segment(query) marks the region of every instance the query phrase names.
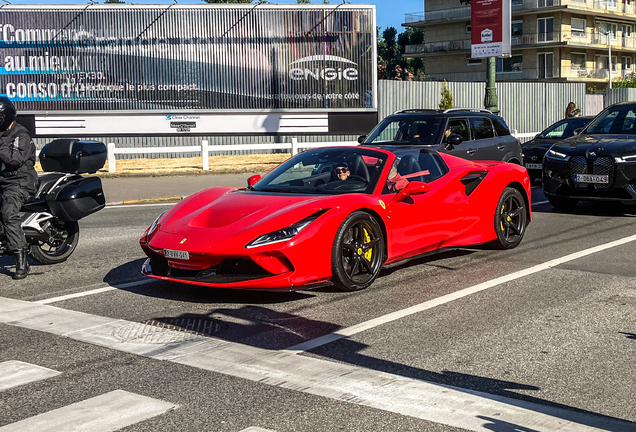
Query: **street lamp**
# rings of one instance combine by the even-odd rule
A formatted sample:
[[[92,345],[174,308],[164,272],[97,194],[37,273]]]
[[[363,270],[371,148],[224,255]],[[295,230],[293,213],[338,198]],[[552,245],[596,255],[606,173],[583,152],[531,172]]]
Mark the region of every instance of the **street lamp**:
[[[611,36],[614,34],[610,31],[604,32],[601,27],[598,27],[598,31],[603,34],[607,36],[608,40],[608,63],[609,85],[609,89],[612,89],[612,66],[611,45]]]

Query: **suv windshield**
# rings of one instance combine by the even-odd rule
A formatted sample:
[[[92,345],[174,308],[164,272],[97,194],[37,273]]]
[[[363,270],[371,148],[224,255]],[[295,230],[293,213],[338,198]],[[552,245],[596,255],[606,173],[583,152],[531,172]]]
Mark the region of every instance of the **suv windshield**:
[[[360,193],[370,194],[374,191],[387,158],[386,154],[371,150],[353,147],[349,148],[325,148],[306,151],[290,159],[272,171],[255,184],[251,189],[256,191],[281,193],[324,194]]]
[[[634,105],[616,105],[609,108],[592,121],[581,134],[636,134],[636,114]]]
[[[439,143],[440,130],[444,117],[428,115],[408,116],[401,115],[394,117],[387,117],[371,132],[364,142],[368,144],[392,143],[409,144],[432,145]]]

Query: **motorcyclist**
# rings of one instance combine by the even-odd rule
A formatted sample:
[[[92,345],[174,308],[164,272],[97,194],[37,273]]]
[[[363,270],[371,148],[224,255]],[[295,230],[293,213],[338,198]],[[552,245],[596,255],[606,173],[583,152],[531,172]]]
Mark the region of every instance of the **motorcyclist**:
[[[21,227],[19,212],[22,206],[29,198],[35,194],[37,186],[37,174],[34,168],[36,157],[36,148],[27,129],[15,121],[16,110],[11,100],[4,96],[0,96],[0,238],[5,237],[7,250],[12,252],[15,258],[16,268],[13,279],[24,279],[30,270],[26,255],[28,244]]]

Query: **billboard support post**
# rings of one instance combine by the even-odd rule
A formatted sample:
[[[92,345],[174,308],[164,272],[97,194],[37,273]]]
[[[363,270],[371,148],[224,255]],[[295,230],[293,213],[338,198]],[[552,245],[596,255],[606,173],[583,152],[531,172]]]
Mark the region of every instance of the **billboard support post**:
[[[484,107],[488,110],[495,114],[499,114],[498,101],[497,91],[496,84],[496,57],[488,57],[487,62],[487,73],[486,90],[484,102]]]

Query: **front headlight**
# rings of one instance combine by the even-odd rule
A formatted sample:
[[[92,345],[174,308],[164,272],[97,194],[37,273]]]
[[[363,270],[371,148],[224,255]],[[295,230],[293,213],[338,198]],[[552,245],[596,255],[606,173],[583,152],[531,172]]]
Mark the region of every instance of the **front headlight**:
[[[301,231],[313,222],[328,210],[324,209],[298,222],[287,227],[258,237],[246,245],[246,249],[287,241],[298,235]]]
[[[616,157],[615,158],[615,162],[618,163],[636,163],[636,155],[626,155],[628,156]]]
[[[562,161],[566,161],[570,159],[570,156],[552,149],[550,149],[546,152],[545,157],[547,158]]]
[[[151,225],[148,230],[146,235],[148,236],[153,232],[154,232],[161,221],[165,215],[169,210],[166,210],[160,214]]]

